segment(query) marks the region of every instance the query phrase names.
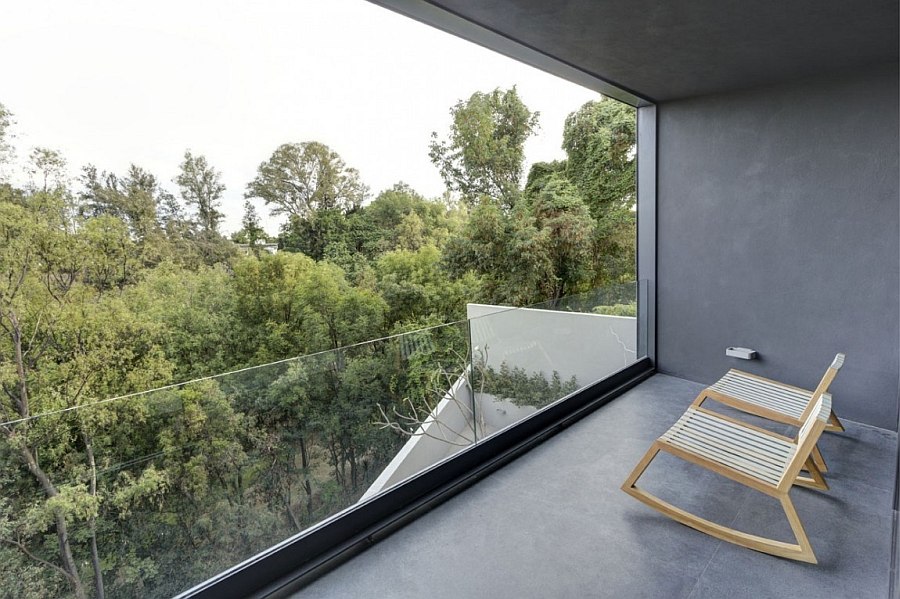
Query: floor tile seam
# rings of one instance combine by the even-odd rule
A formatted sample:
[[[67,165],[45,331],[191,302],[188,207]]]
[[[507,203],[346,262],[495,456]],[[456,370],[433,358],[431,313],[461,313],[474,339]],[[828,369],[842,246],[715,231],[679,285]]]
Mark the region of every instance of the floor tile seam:
[[[703,577],[717,555],[719,551],[726,541],[721,540],[710,537],[716,541],[715,547],[703,568],[698,575],[694,586],[688,598],[694,597],[698,590]],[[749,492],[745,492],[736,512],[729,523],[732,528],[738,520],[743,512],[748,502],[751,495]]]
[[[725,541],[715,539],[716,543],[713,551],[703,568],[697,576],[693,587],[687,597],[687,599],[690,599],[696,596],[699,591],[701,581],[707,570],[718,553]]]

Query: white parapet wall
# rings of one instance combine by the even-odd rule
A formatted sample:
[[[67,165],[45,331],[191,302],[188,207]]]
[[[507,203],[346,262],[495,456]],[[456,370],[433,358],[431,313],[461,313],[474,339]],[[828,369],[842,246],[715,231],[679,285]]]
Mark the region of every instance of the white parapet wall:
[[[486,358],[486,365],[498,369],[504,362],[511,368],[520,368],[529,373],[541,372],[550,377],[555,370],[565,381],[574,375],[581,387],[605,377],[635,361],[637,330],[635,317],[629,317],[537,309],[512,309],[493,305],[467,304],[467,315],[476,356],[481,352]]]
[[[461,377],[454,384],[415,433],[405,444],[359,500],[362,501],[395,484],[427,468],[462,449],[474,440],[472,393],[465,377]]]
[[[498,369],[505,363],[509,368],[519,368],[530,374],[541,373],[549,379],[556,371],[564,382],[574,376],[580,388],[612,374],[636,360],[636,318],[538,309],[513,309],[506,307],[468,303],[467,313],[475,355],[483,357],[486,366]],[[471,442],[473,427],[479,439],[502,429],[535,411],[534,407],[518,406],[486,394],[474,397],[466,379],[462,376],[451,388],[422,425],[407,442],[360,499],[364,500],[458,452]]]

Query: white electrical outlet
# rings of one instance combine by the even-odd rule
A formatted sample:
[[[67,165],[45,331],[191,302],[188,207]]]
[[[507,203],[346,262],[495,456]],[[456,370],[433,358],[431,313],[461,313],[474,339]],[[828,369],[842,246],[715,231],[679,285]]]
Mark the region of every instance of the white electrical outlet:
[[[726,356],[749,360],[756,359],[757,353],[755,350],[741,347],[727,347],[726,350]]]

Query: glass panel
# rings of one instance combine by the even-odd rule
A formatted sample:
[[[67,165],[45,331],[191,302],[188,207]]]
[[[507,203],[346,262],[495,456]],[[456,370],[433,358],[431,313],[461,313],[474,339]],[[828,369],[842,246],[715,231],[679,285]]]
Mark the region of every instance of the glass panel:
[[[107,581],[107,591],[119,596],[168,597],[180,592],[452,454],[474,441],[471,397],[467,379],[467,325],[463,321],[159,389],[0,424],[5,434],[0,439],[0,533],[5,540],[17,540],[35,556],[57,557],[56,514],[68,523],[69,550],[85,581],[91,580],[91,543],[94,538],[102,555],[116,554],[117,564],[101,564],[106,571],[129,572],[131,577]]]
[[[0,423],[0,533],[37,556],[59,556],[58,517],[68,526],[69,549],[85,580],[91,580],[93,542],[99,547],[98,555],[115,555],[116,564],[102,564],[104,570],[119,573],[107,590],[119,596],[169,597],[443,460],[545,406],[634,362],[637,355],[636,305],[639,285],[629,282],[522,308],[469,304],[467,320],[134,394]]]
[[[495,433],[579,389],[604,378],[635,361],[637,354],[637,283],[628,283],[605,287],[520,309],[470,304],[468,308],[471,332],[473,381],[479,438]]]

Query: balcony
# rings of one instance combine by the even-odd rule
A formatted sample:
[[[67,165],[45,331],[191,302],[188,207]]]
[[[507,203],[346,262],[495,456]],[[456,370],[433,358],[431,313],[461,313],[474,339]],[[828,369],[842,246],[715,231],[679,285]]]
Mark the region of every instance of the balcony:
[[[5,548],[25,565],[19,571],[0,560],[6,581],[26,580],[33,567],[46,570],[52,594],[92,595],[68,579],[113,573],[108,596],[261,597],[885,597],[900,599],[898,404],[900,368],[900,144],[898,140],[898,3],[894,0],[824,3],[797,0],[763,3],[588,2],[417,0],[372,1],[581,84],[636,108],[636,276],[642,283],[524,309],[470,305],[469,319],[89,404],[72,403],[47,380],[46,412],[13,411],[0,422],[6,440],[0,451],[0,523]],[[618,487],[651,442],[674,422],[700,389],[734,366],[797,385],[810,386],[837,351],[847,353],[848,363],[832,390],[847,432],[822,437],[831,491],[791,490],[820,564],[800,564],[732,546],[673,522],[623,494]],[[771,499],[664,455],[641,480],[651,491],[684,508],[748,532],[786,538],[789,528]],[[759,350],[758,362],[736,362],[723,353],[732,344]],[[3,364],[1,389],[14,401],[12,369]],[[56,487],[41,482],[40,467],[51,468]],[[7,235],[8,254],[26,253]],[[111,563],[100,563],[98,536]],[[35,475],[22,485],[10,473]],[[117,347],[107,359],[127,359]]]
[[[826,433],[820,445],[829,464],[830,492],[795,488],[791,493],[819,560],[819,565],[801,564],[735,547],[681,525],[649,509],[619,490],[619,486],[652,441],[673,423],[704,386],[671,376],[656,375],[296,594],[295,599],[353,597],[660,597],[683,598],[817,597],[821,596],[879,598],[888,596],[896,433],[849,421],[845,434]],[[775,500],[679,460],[659,458],[641,481],[650,491],[703,516],[750,532],[788,539],[791,532]]]

